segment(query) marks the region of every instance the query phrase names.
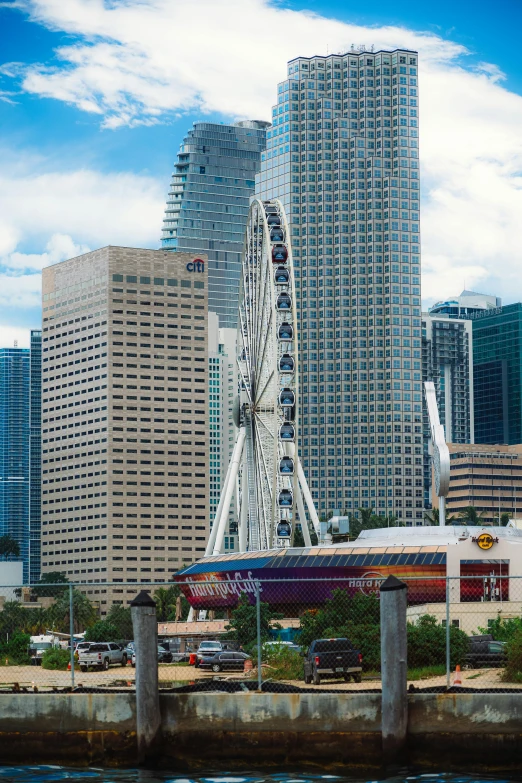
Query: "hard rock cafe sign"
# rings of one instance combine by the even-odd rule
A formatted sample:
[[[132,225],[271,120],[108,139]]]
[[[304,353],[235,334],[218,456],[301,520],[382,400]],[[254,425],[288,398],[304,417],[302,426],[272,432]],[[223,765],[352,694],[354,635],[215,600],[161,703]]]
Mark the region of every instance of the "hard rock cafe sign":
[[[478,536],[472,538],[472,541],[476,543],[482,550],[488,550],[492,548],[495,543],[498,543],[499,539],[491,534],[487,532],[483,532]]]

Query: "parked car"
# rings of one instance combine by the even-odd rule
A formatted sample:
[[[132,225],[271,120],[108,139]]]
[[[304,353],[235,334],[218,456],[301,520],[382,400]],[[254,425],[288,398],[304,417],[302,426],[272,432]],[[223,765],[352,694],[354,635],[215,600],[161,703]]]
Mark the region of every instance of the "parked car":
[[[352,677],[355,682],[361,682],[362,676],[362,654],[352,646],[351,642],[346,638],[336,638],[334,639],[319,639],[313,641],[304,656],[304,681],[308,684],[320,685],[321,678],[337,678],[341,676],[348,682]]]
[[[157,657],[158,663],[173,663],[173,654],[169,650],[165,650],[162,646],[158,645],[158,655]],[[131,666],[134,668],[136,665],[136,653],[134,649],[131,658]]]
[[[78,656],[82,650],[87,650],[93,642],[89,642],[83,641],[82,642],[78,642],[75,647],[75,653],[78,653]]]
[[[473,669],[484,667],[502,667],[506,665],[507,659],[507,655],[505,647],[505,642],[493,640],[492,635],[470,636],[468,651],[464,660],[464,667]]]
[[[211,656],[206,656],[201,659],[199,665],[201,669],[209,669],[214,672],[229,671],[234,670],[243,672],[245,660],[250,659],[250,656],[242,652],[218,652]]]
[[[205,658],[213,657],[215,654],[223,651],[223,647],[222,643],[216,640],[207,640],[201,642],[196,654],[196,659],[195,666],[198,667],[202,659]]]
[[[127,654],[117,643],[92,643],[88,648],[80,651],[78,661],[81,669],[84,673],[91,667],[108,670],[110,665],[118,664],[122,666],[126,666],[128,659]]]

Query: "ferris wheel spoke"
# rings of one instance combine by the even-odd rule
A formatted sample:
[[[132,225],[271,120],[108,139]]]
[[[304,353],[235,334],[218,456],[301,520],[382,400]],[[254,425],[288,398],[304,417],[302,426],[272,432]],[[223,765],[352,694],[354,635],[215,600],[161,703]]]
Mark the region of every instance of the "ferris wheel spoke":
[[[259,428],[257,418],[254,419],[256,431],[258,447],[260,458],[259,466],[260,466],[261,483],[266,487],[266,491],[263,495],[264,499],[264,508],[265,512],[264,516],[265,536],[270,547],[272,523],[271,525],[274,494],[276,491],[276,486],[274,480],[273,469],[270,471],[270,459],[266,452],[273,453],[273,443],[268,443],[266,449],[262,446],[267,437],[266,435],[262,435]]]

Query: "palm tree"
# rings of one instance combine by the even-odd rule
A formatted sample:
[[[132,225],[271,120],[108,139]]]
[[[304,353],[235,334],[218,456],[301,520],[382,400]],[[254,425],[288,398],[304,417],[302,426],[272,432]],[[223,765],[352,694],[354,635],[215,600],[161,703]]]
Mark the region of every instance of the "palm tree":
[[[8,534],[0,536],[0,557],[6,559],[11,556],[16,557],[20,557],[20,547],[18,541]]]
[[[465,524],[472,526],[477,526],[481,524],[485,513],[484,511],[478,512],[474,506],[469,506],[459,513],[459,519],[463,520]]]
[[[181,591],[179,587],[174,585],[168,588],[160,587],[155,591],[153,598],[156,603],[156,611],[158,622],[167,621],[171,613],[175,610],[176,600]]]
[[[430,525],[434,526],[438,526],[440,523],[440,516],[438,508],[432,508],[432,510],[428,512],[425,512],[424,517],[425,521]],[[446,525],[450,525],[455,524],[458,518],[454,515],[449,515],[451,516],[447,516],[445,521]]]

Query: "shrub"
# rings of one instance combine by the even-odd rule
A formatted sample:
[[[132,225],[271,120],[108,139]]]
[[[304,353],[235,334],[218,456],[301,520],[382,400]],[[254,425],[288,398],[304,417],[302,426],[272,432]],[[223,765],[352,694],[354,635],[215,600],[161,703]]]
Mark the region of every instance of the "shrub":
[[[496,641],[510,641],[516,633],[522,631],[522,618],[515,618],[505,619],[501,617],[497,617],[487,628],[480,628],[478,629],[481,634],[491,634]]]
[[[522,682],[522,629],[518,629],[511,637],[506,644],[507,664],[502,676],[503,681],[510,682]]]
[[[10,635],[9,641],[3,642],[0,646],[0,656],[4,659],[8,657],[10,664],[15,664],[22,665],[30,663],[28,651],[30,644],[30,635],[19,631],[16,631]]]
[[[276,680],[302,680],[304,677],[304,665],[303,658],[297,651],[289,649],[284,645],[269,645],[263,647],[262,655],[264,661],[271,667],[266,674],[266,678]]]
[[[67,670],[70,659],[70,651],[59,648],[52,648],[44,651],[42,658],[42,668],[52,670]]]
[[[422,615],[415,624],[407,623],[407,645],[408,667],[415,668],[444,665],[446,660],[446,628],[437,622],[434,616]],[[450,664],[453,669],[457,664],[462,665],[468,650],[469,641],[467,635],[458,628],[450,626]]]

